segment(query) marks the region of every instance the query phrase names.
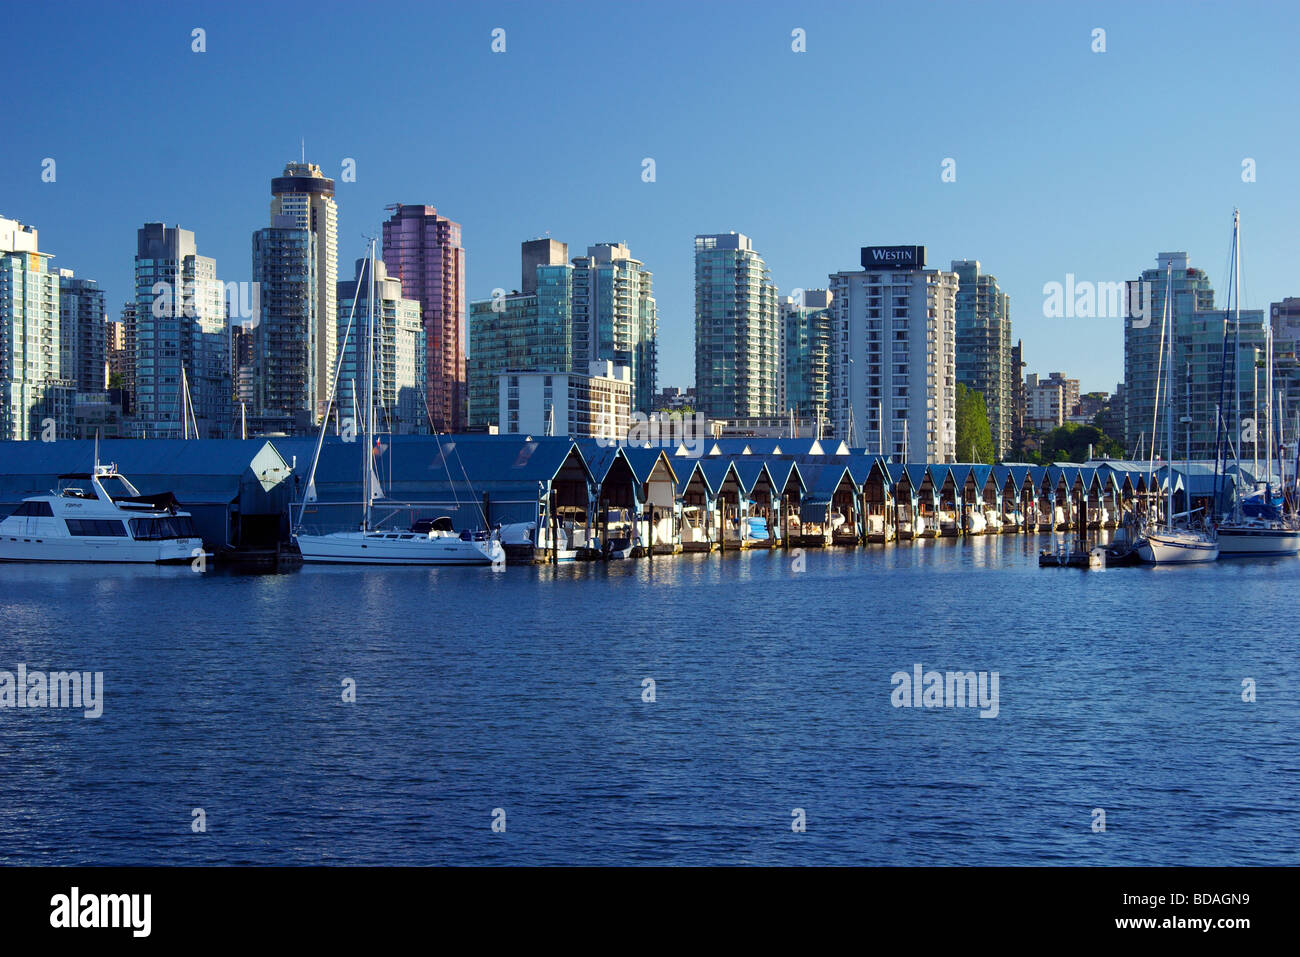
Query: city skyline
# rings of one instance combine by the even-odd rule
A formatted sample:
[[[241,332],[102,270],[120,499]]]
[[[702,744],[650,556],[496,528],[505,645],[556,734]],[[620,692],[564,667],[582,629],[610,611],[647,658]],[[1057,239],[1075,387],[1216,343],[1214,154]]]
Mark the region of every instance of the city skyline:
[[[1160,250],[1183,249],[1223,288],[1231,209],[1243,210],[1243,308],[1258,308],[1295,294],[1287,267],[1298,205],[1285,172],[1297,133],[1250,117],[1277,116],[1296,69],[1285,54],[1284,30],[1250,30],[1251,15],[1222,18],[1194,9],[1169,18],[1157,10],[1100,5],[1084,11],[938,8],[922,32],[906,13],[878,8],[759,8],[741,25],[721,11],[664,4],[630,24],[592,24],[576,6],[456,8],[438,16],[414,6],[393,12],[409,25],[365,61],[398,63],[412,46],[425,45],[438,54],[410,91],[386,99],[364,71],[340,78],[323,65],[270,57],[280,20],[270,12],[264,31],[238,27],[239,11],[167,9],[129,29],[111,9],[77,5],[12,12],[18,31],[69,9],[67,44],[59,50],[17,50],[16,89],[79,121],[13,126],[0,167],[0,214],[38,227],[57,267],[97,281],[112,304],[130,294],[131,236],[142,222],[160,221],[192,230],[228,281],[248,280],[248,233],[265,224],[265,177],[303,155],[337,182],[340,260],[363,254],[362,232],[378,236],[387,205],[402,199],[431,204],[464,226],[467,301],[484,298],[512,271],[516,242],[534,236],[587,237],[627,243],[654,272],[660,331],[659,385],[689,386],[693,378],[693,235],[734,230],[751,236],[771,268],[778,295],[826,285],[828,275],[853,267],[858,248],[869,241],[925,244],[933,262],[978,258],[1000,280],[1031,369],[1067,369],[1087,390],[1111,389],[1123,376],[1123,333],[1115,319],[1048,319],[1042,316],[1043,285],[1068,277],[1103,283],[1136,278]],[[594,75],[612,75],[648,105],[636,122],[576,135],[549,122]],[[162,137],[176,120],[133,109],[146,81],[122,66],[145,54],[167,71],[177,96],[203,117]],[[1017,126],[1011,149],[999,124],[976,123],[958,110],[947,123],[920,122],[887,102],[940,104],[971,95],[955,84],[976,69],[983,105]],[[800,130],[834,123],[866,91],[883,84],[891,99],[861,108],[893,131],[886,148],[866,130],[853,130],[832,149],[812,150]],[[698,91],[735,67],[776,123],[776,132],[758,133]],[[1212,30],[1217,41],[1275,65],[1280,77],[1240,102],[1230,96],[1231,59],[1204,56],[1204,36]],[[319,89],[288,126],[278,112],[214,110],[225,101],[261,102],[266,90],[290,81]],[[371,134],[424,105],[425,81],[461,90],[394,139]],[[1237,112],[1222,141],[1207,146],[1196,126]],[[659,49],[671,66],[624,56],[634,34],[639,47]],[[540,69],[551,72],[548,88],[515,95]],[[1295,18],[1293,11],[1255,7],[1280,28]],[[989,47],[1015,51],[1014,63],[989,59]],[[492,53],[493,29],[505,29],[505,53]],[[1096,28],[1106,29],[1106,52],[1092,52]],[[794,52],[793,30],[804,30],[806,52]],[[205,50],[193,52],[192,30],[203,29]],[[863,43],[872,51],[871,69],[861,71]],[[1135,138],[1161,149],[1125,150]],[[308,45],[323,28],[305,24]],[[380,27],[355,24],[358,38]],[[1242,181],[1249,159],[1257,180]]]

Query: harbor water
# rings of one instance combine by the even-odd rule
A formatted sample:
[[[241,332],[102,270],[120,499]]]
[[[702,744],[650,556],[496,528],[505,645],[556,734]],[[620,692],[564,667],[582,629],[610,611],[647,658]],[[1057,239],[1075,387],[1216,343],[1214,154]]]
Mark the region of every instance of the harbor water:
[[[963,864],[1300,864],[1299,662],[1292,609],[1300,561],[1284,559],[1085,571],[1037,568],[1037,552],[1051,537],[1004,536],[885,547],[685,555],[637,561],[497,569],[320,567],[263,575],[172,568],[0,566],[0,670],[103,672],[102,716],[53,707],[0,709],[0,864]],[[996,673],[997,707],[900,706],[893,675],[920,671]]]

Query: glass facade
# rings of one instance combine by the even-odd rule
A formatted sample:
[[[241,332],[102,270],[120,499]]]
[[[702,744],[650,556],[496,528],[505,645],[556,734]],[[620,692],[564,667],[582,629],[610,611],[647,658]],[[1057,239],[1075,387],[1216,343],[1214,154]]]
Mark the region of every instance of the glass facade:
[[[745,418],[770,417],[779,414],[782,345],[776,288],[767,265],[753,249],[749,238],[738,233],[696,236],[695,241],[695,356],[698,411],[712,418]]]

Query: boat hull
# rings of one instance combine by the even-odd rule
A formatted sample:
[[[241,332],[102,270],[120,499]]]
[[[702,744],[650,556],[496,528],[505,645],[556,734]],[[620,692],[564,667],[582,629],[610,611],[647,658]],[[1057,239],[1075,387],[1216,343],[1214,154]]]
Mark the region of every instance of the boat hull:
[[[1222,526],[1218,529],[1220,557],[1279,556],[1292,556],[1300,554],[1300,529],[1272,528],[1258,528]]]
[[[455,536],[435,537],[418,536],[393,538],[380,534],[353,532],[343,532],[321,535],[298,534],[296,540],[304,562],[338,564],[403,565],[489,565],[505,562],[505,553],[500,542],[495,540],[464,540]]]
[[[1150,534],[1137,543],[1136,550],[1140,561],[1146,564],[1184,564],[1210,562],[1217,560],[1219,553],[1219,543],[1196,535],[1181,535],[1165,533]]]
[[[26,538],[5,535],[0,538],[0,562],[44,563],[143,564],[175,564],[191,562],[203,552],[202,539],[174,539],[158,541],[134,540],[122,537]]]

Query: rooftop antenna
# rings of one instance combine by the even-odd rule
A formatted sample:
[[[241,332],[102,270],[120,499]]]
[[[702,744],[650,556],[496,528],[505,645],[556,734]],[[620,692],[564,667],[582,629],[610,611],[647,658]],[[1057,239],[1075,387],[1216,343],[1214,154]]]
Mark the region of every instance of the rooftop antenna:
[[[305,138],[302,138],[301,143],[301,161],[305,166]]]

